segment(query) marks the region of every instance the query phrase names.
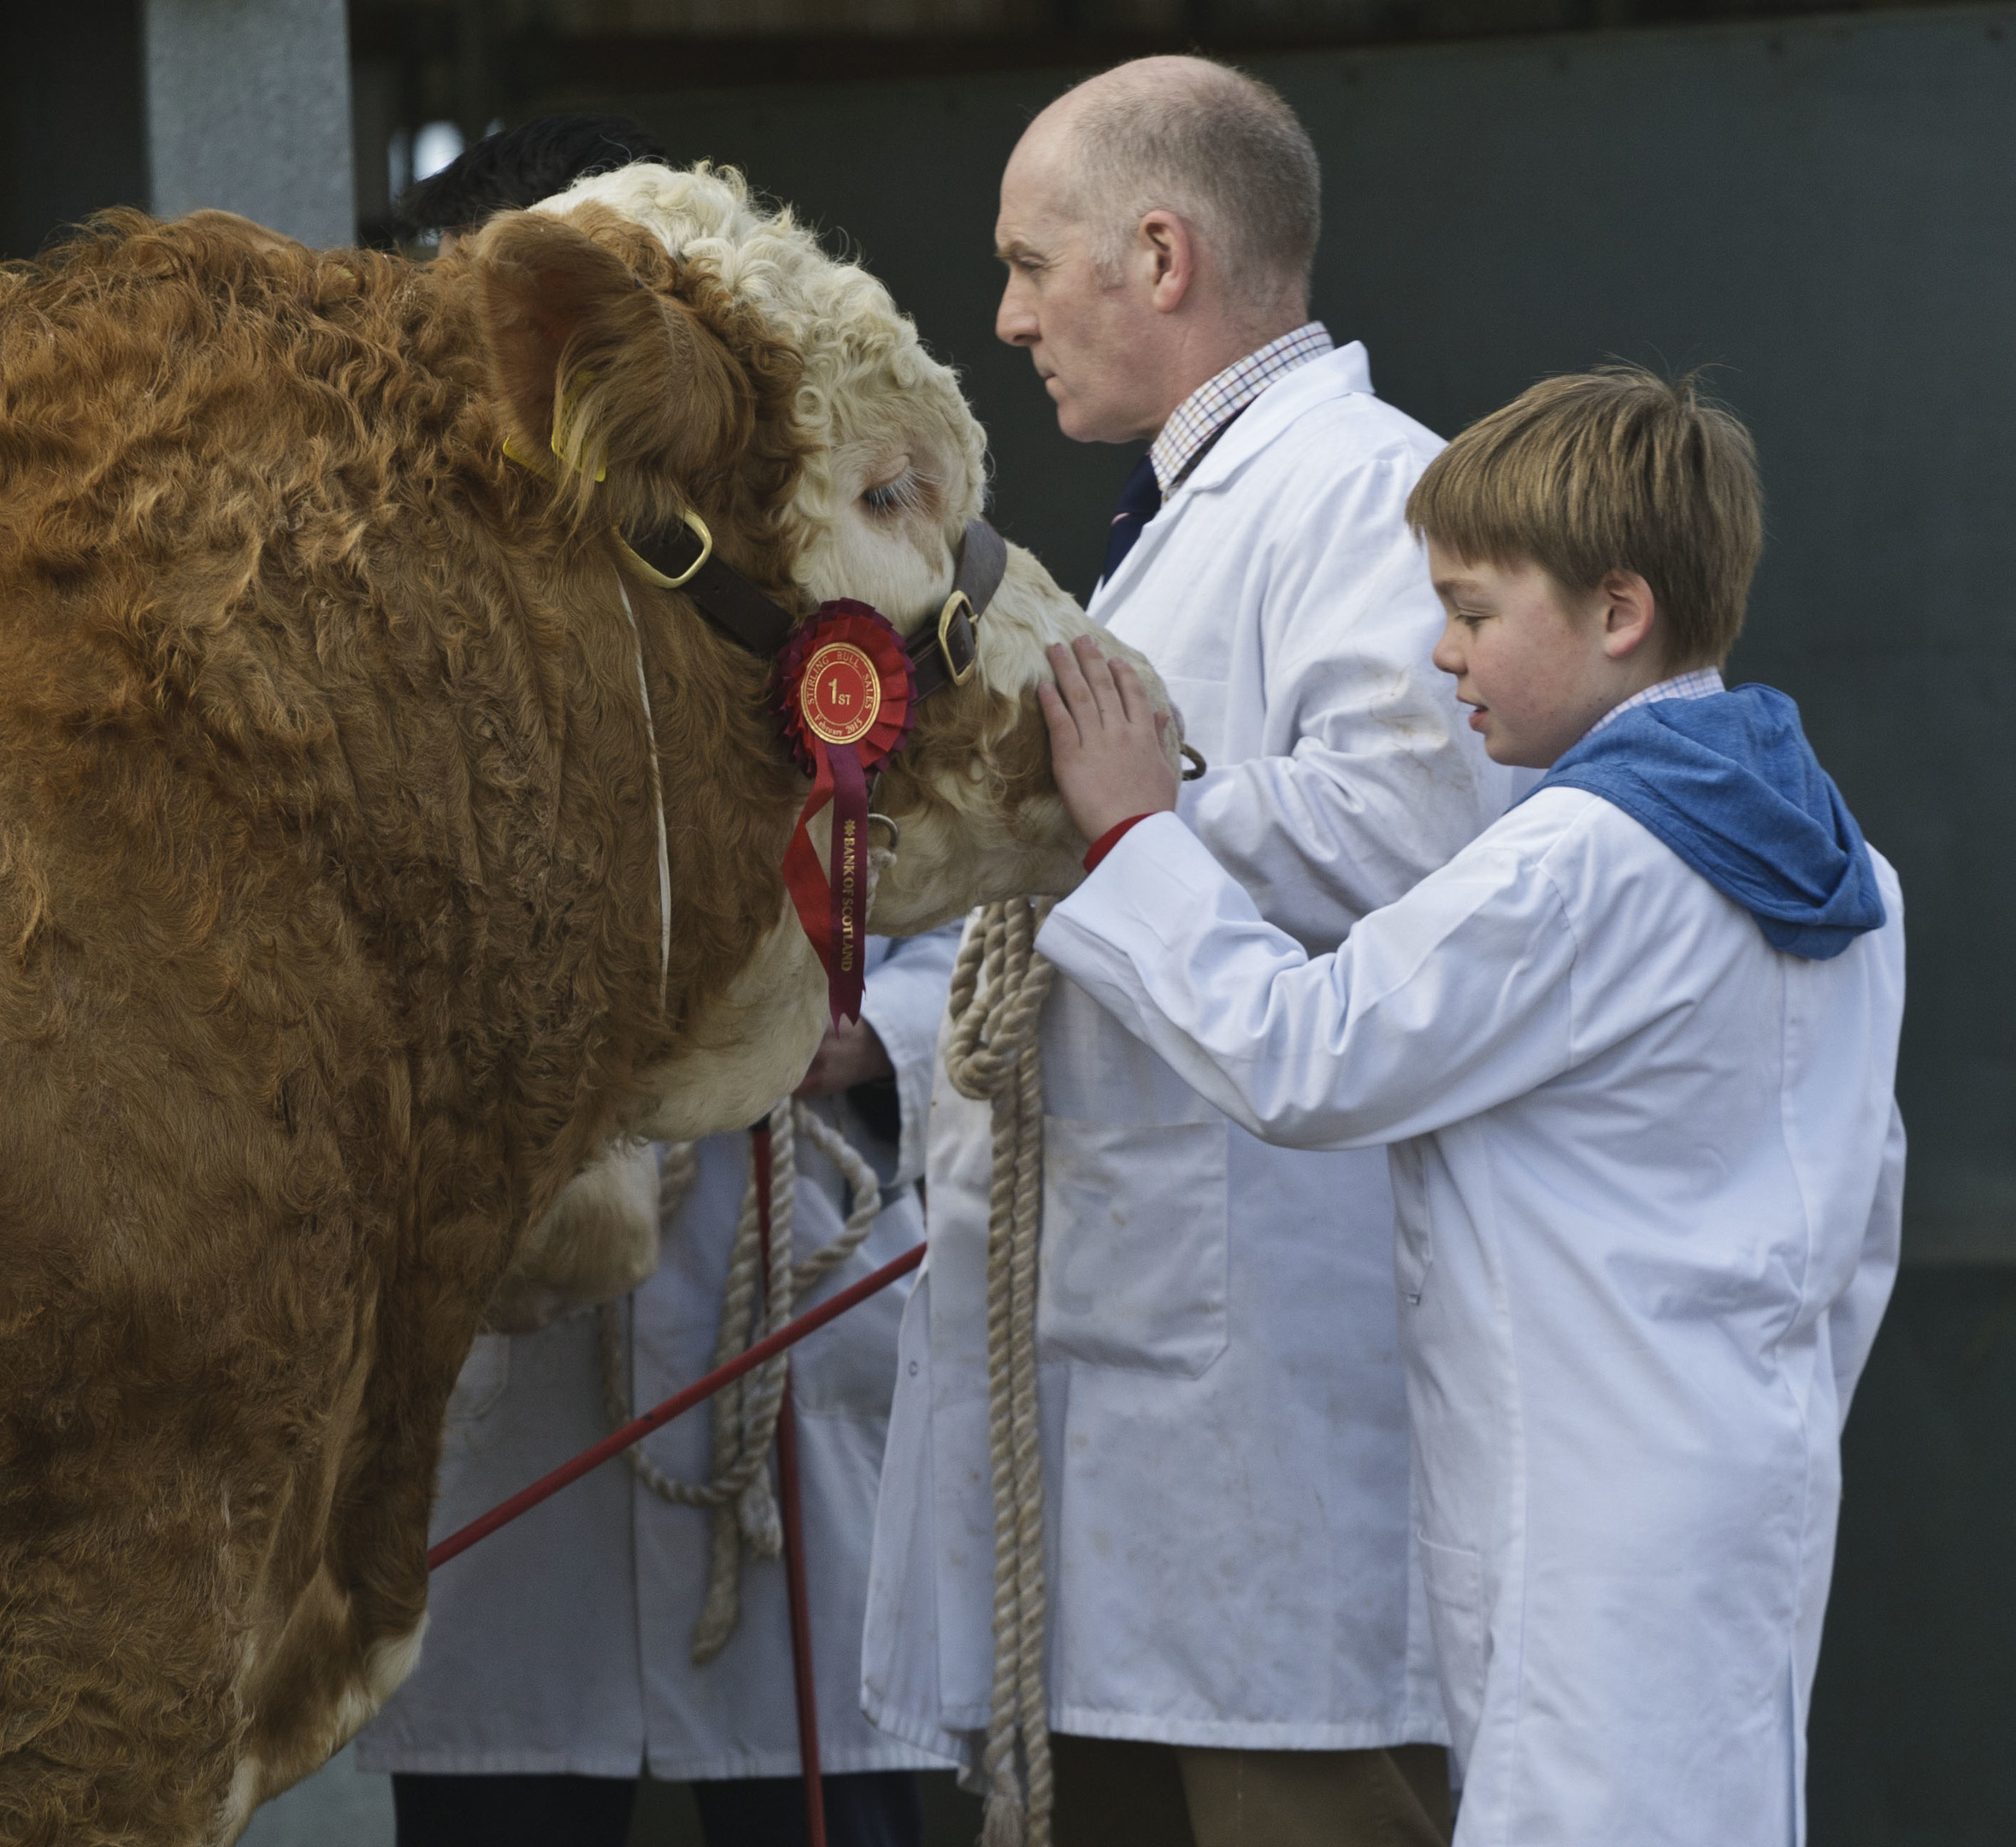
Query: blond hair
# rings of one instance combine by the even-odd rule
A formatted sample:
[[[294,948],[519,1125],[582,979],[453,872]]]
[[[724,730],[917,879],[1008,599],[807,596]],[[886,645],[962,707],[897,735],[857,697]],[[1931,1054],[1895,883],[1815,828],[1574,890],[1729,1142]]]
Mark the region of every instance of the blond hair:
[[[1406,516],[1413,531],[1468,560],[1537,564],[1568,593],[1590,593],[1614,569],[1641,575],[1654,593],[1664,632],[1664,664],[1673,672],[1723,663],[1738,636],[1763,539],[1762,502],[1753,440],[1733,412],[1700,396],[1694,375],[1671,382],[1640,367],[1617,364],[1545,380],[1461,433],[1426,470],[1409,497]]]

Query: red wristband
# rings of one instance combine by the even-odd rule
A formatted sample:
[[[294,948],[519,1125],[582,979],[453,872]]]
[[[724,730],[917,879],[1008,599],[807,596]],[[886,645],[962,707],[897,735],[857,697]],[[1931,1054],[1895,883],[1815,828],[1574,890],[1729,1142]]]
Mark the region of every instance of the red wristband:
[[[1150,817],[1155,811],[1148,811],[1129,817],[1118,823],[1106,831],[1091,845],[1083,858],[1082,865],[1088,873],[1092,872],[1126,834],[1139,823]]]

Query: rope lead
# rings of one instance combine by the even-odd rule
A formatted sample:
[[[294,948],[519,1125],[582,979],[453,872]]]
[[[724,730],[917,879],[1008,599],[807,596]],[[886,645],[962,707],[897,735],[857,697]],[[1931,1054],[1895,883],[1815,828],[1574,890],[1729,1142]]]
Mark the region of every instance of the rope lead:
[[[1023,899],[983,906],[970,919],[952,975],[946,1068],[960,1094],[991,1104],[993,1127],[987,1301],[990,1451],[994,1531],[993,1679],[983,1769],[988,1789],[981,1847],[1049,1847],[1052,1790],[1047,1723],[1043,1496],[1035,1344],[1038,1249],[1041,1215],[1043,1114],[1037,1024],[1053,971],[1032,947],[1049,901]]]
[[[797,1297],[852,1256],[869,1235],[881,1210],[880,1177],[848,1142],[807,1106],[786,1099],[771,1112],[771,1235],[767,1296],[760,1319],[756,1312],[763,1240],[754,1171],[746,1182],[728,1272],[720,1328],[710,1370],[717,1369],[792,1319]],[[646,1488],[669,1504],[709,1508],[712,1514],[712,1550],[707,1594],[691,1643],[694,1665],[705,1666],[725,1647],[739,1623],[740,1572],[745,1547],[763,1559],[779,1556],[783,1538],[768,1466],[775,1436],[788,1360],[781,1353],[745,1378],[722,1388],[713,1403],[713,1445],[709,1480],[696,1484],[668,1478],[635,1445],[623,1452],[631,1471]],[[841,1233],[803,1261],[792,1262],[797,1136],[802,1135],[840,1171],[849,1188],[852,1207]],[[613,1431],[631,1421],[632,1413],[621,1301],[598,1311],[604,1409]],[[662,1157],[659,1211],[661,1226],[675,1217],[698,1171],[693,1143],[668,1144]]]
[[[1032,947],[1050,901],[1023,899],[983,906],[970,918],[952,975],[946,1068],[960,1095],[991,1104],[993,1130],[987,1285],[989,1437],[995,1543],[993,1691],[983,1767],[988,1787],[981,1847],[1050,1847],[1052,1797],[1046,1680],[1046,1584],[1035,1332],[1042,1181],[1042,1098],[1036,1028],[1053,971]],[[746,1186],[728,1272],[714,1365],[720,1366],[790,1319],[794,1295],[846,1260],[867,1236],[880,1209],[879,1181],[863,1157],[815,1113],[787,1101],[771,1113],[773,1250],[763,1324],[753,1325],[761,1243],[754,1172]],[[737,1625],[742,1548],[775,1557],[780,1532],[766,1466],[776,1429],[785,1362],[781,1354],[716,1396],[710,1479],[693,1484],[665,1478],[635,1446],[624,1453],[637,1478],[667,1502],[712,1509],[715,1547],[708,1596],[693,1640],[696,1665],[717,1655]],[[847,1178],[853,1204],[843,1233],[800,1264],[789,1262],[797,1134],[808,1138]],[[605,1408],[613,1427],[630,1421],[621,1303],[599,1311]],[[696,1171],[691,1143],[668,1146],[661,1170],[660,1223],[675,1214]]]

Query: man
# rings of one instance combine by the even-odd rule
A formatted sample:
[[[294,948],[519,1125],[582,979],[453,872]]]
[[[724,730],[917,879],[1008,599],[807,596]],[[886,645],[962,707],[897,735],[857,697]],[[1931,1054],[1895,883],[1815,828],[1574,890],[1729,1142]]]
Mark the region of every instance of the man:
[[[709,1597],[713,1527],[706,1508],[669,1504],[622,1463],[605,1467],[437,1574],[421,1664],[359,1739],[360,1767],[392,1773],[399,1847],[622,1847],[640,1771],[690,1785],[707,1847],[790,1847],[806,1837],[782,1561],[744,1555],[737,1621],[714,1659],[695,1661],[695,1635]],[[871,1729],[854,1698],[872,1508],[893,1381],[900,1288],[862,1306],[796,1351],[793,1366],[828,1838],[836,1847],[922,1847],[923,1819],[916,1769],[946,1767],[941,1759]],[[828,1040],[799,1093],[875,1166],[888,1201],[866,1241],[804,1304],[846,1285],[914,1244],[923,1231],[917,1186],[934,1044],[955,942],[941,933],[894,944],[871,938],[862,1022]],[[454,1531],[609,1429],[597,1317],[588,1314],[527,1335],[480,1335],[450,1407],[433,1535]],[[623,1409],[645,1409],[710,1370],[750,1156],[748,1136],[729,1133],[698,1143],[694,1177],[665,1230],[663,1263],[623,1307]],[[840,1234],[848,1206],[842,1176],[799,1136],[793,1242],[801,1260]],[[676,1481],[710,1477],[712,1417],[701,1413],[670,1424],[641,1446],[653,1468]],[[873,1077],[893,1072],[896,1106],[878,1112]]]
[[[1038,1325],[1051,1634],[1048,1665],[1057,1844],[1434,1843],[1448,1834],[1443,1725],[1410,1527],[1411,1487],[1384,1154],[1281,1153],[1234,1126],[1068,981],[1057,982],[1042,1018],[1046,1177]],[[1506,784],[1470,739],[1431,653],[1441,617],[1403,507],[1440,442],[1373,394],[1363,346],[1336,348],[1306,306],[1319,215],[1316,155],[1288,107],[1264,85],[1201,59],[1155,58],[1128,64],[1072,90],[1031,124],[1005,172],[997,241],[1009,273],[996,332],[1029,351],[1068,437],[1152,443],[1123,494],[1092,614],[1153,659],[1210,770],[1183,790],[1182,816],[1273,921],[1317,952],[1446,860],[1503,809]],[[921,1745],[968,1748],[989,1712],[991,1560],[982,1276],[989,1123],[940,1077],[933,1106],[931,1263],[907,1313],[870,1586],[864,1695],[875,1722]]]
[[[690,1784],[709,1847],[758,1847],[804,1841],[805,1826],[782,1562],[745,1559],[739,1623],[704,1666],[694,1661],[695,1625],[707,1600],[712,1524],[707,1509],[665,1502],[633,1470],[611,1466],[494,1537],[435,1580],[421,1663],[359,1741],[360,1766],[392,1772],[399,1847],[619,1846],[628,1838],[640,1768]],[[891,1290],[798,1349],[793,1363],[822,1760],[827,1838],[836,1847],[921,1847],[923,1814],[914,1772],[941,1761],[874,1732],[856,1710],[858,1635],[901,1291]],[[841,1288],[913,1245],[923,1230],[917,1189],[935,1037],[957,936],[944,931],[901,942],[870,939],[861,1018],[829,1032],[799,1092],[875,1167],[886,1203],[867,1240],[818,1289]],[[591,1315],[522,1336],[480,1336],[451,1404],[434,1531],[448,1532],[604,1433],[609,1421],[597,1319]],[[750,1156],[746,1135],[704,1140],[658,1269],[624,1305],[622,1373],[630,1409],[652,1405],[710,1369]],[[398,202],[407,224],[441,230],[443,254],[498,210],[535,204],[591,173],[663,154],[643,129],[620,118],[545,117],[486,139]],[[801,1138],[793,1230],[801,1260],[840,1235],[849,1207],[842,1176]],[[710,1419],[694,1415],[665,1428],[640,1448],[662,1477],[699,1482],[710,1475]]]

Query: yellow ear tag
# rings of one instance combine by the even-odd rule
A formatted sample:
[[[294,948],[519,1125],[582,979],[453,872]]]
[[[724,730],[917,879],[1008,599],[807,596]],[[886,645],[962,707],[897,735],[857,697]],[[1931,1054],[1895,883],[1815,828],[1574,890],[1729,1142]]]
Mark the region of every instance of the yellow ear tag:
[[[572,375],[563,390],[556,407],[550,446],[555,457],[565,463],[568,457],[567,434],[580,394],[594,378],[592,368],[581,367]],[[592,479],[598,483],[606,481],[606,465],[598,463]]]
[[[503,440],[502,451],[507,459],[538,475],[550,477],[551,471],[551,465],[544,457],[528,451],[520,446],[513,436],[507,434]]]

